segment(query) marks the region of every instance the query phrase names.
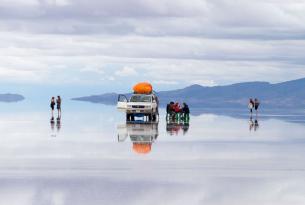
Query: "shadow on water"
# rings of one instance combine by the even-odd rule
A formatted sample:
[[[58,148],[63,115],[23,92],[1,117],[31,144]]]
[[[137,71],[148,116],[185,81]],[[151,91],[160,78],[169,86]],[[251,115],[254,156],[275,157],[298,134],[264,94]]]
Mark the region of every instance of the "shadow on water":
[[[155,123],[151,122],[146,122],[136,121],[134,122],[130,122],[123,124],[121,124],[117,126],[118,136],[118,142],[123,142],[127,140],[129,138],[133,144],[132,146],[132,150],[136,153],[141,154],[146,154],[150,153],[152,149],[152,145],[155,141],[157,138],[159,134],[158,127],[158,122]]]

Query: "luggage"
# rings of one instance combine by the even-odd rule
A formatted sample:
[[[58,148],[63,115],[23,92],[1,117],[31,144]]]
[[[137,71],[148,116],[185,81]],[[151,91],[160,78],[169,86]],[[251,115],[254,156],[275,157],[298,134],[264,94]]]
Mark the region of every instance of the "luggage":
[[[139,94],[151,94],[153,90],[152,85],[150,83],[144,82],[142,82],[137,84],[133,87],[134,93]]]

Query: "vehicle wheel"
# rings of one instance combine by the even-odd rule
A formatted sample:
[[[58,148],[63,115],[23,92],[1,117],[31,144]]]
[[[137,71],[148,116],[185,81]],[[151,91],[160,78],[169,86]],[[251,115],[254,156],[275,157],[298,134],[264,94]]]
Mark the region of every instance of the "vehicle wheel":
[[[135,120],[135,116],[132,114],[130,114],[131,121],[134,121]]]
[[[152,115],[150,113],[148,116],[148,120],[151,121],[152,121]]]
[[[152,120],[155,121],[156,121],[156,114],[153,114],[152,116]]]
[[[149,121],[149,116],[150,115],[146,114],[144,116],[144,121],[147,121],[145,122]]]
[[[130,114],[126,114],[126,121],[130,121]]]

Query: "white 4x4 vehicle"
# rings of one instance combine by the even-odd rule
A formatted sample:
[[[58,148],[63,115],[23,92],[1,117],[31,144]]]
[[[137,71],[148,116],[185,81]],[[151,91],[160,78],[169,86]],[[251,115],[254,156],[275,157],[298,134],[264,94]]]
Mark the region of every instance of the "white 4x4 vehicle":
[[[156,95],[152,93],[153,94],[132,94],[129,100],[125,95],[119,95],[118,98],[117,108],[126,112],[126,120],[129,121],[134,121],[135,117],[148,117],[149,122],[150,121],[155,121],[157,120],[158,112],[158,108],[159,104],[158,99]]]

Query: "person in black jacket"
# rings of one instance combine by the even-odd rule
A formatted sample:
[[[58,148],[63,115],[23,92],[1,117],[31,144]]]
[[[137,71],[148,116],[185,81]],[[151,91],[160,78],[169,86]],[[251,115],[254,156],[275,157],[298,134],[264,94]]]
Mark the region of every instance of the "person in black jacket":
[[[190,111],[189,106],[185,103],[183,103],[182,111],[183,115],[183,119],[186,121],[188,121],[190,117],[189,118]]]
[[[171,118],[174,113],[173,106],[174,106],[174,102],[169,102],[171,103],[167,104],[166,111],[167,113],[166,118],[167,120],[171,119]]]
[[[57,96],[57,100],[56,101],[58,113],[58,118],[56,119],[61,119],[61,106],[62,100],[60,96]]]
[[[260,103],[258,99],[256,98],[255,97],[254,104],[254,108],[256,112],[256,116],[258,114],[258,110]]]
[[[51,112],[51,121],[54,120],[54,115],[55,101],[55,97],[52,97],[51,100],[50,104]]]

